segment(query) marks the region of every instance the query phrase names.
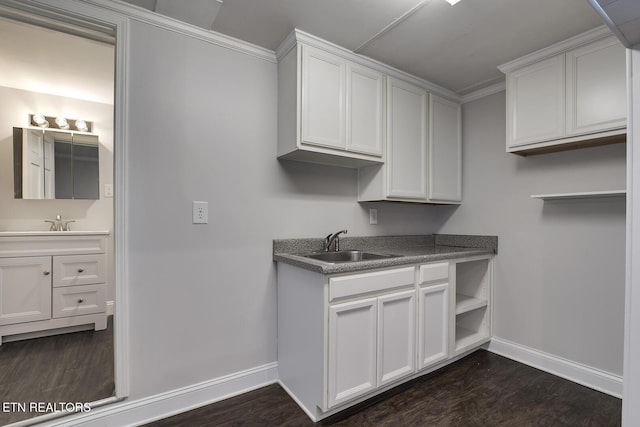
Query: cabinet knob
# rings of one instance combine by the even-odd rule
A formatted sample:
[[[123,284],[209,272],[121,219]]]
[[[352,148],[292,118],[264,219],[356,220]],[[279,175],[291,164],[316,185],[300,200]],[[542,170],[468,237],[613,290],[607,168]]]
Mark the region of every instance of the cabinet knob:
[[[46,276],[50,274],[50,272],[49,271],[45,271],[42,273]]]
[[[84,301],[84,299],[82,298],[80,298],[76,301],[79,303],[83,303]]]
[[[84,269],[82,268],[78,268],[78,273],[80,273],[84,272]]]

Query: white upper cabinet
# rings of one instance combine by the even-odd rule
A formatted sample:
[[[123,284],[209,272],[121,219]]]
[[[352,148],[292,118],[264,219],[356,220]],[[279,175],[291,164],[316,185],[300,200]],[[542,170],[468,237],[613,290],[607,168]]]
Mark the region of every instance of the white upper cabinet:
[[[626,134],[626,80],[625,49],[605,28],[598,28],[499,67],[507,75],[507,151],[524,155],[541,153],[623,141]]]
[[[301,143],[337,148],[346,149],[345,115],[346,81],[346,61],[333,55],[311,47],[302,46],[302,108],[301,112],[302,126]]]
[[[347,133],[346,137],[347,149],[352,152],[356,152],[378,156],[383,156],[383,75],[376,71],[351,62],[347,62],[347,85],[346,108],[346,119]]]
[[[392,198],[425,200],[427,195],[426,186],[427,134],[427,91],[421,88],[393,78],[389,78],[387,86],[387,142],[388,152],[387,161],[388,197]]]
[[[461,114],[461,105],[431,93],[429,100],[429,133],[428,156],[428,197],[430,201],[453,202],[462,202],[462,176],[461,171],[462,167]]]
[[[461,168],[461,109],[458,103],[430,93],[424,88],[396,78],[387,77],[386,90],[386,160],[384,165],[361,167],[358,172],[358,201],[395,201],[425,203],[452,204],[460,203],[462,199]]]
[[[355,168],[360,166],[382,163],[384,142],[383,129],[383,75],[377,71],[353,62],[339,55],[306,44],[298,43],[278,61],[278,157],[288,159]]]
[[[384,64],[356,54],[341,47],[295,29],[281,44],[276,53],[278,60],[278,158],[353,168],[382,165],[390,161],[394,164],[379,177],[384,183],[369,200],[393,200],[426,203],[432,198],[434,203],[457,203],[460,199],[457,182],[446,183],[440,182],[431,187],[428,183],[428,174],[433,173],[432,178],[438,181],[452,168],[458,170],[458,162],[449,163],[459,147],[455,141],[459,136],[459,115],[444,113],[444,103],[436,105],[436,116],[444,114],[448,117],[441,125],[435,127],[433,135],[428,133],[428,122],[433,118],[428,115],[429,94],[433,94],[456,101],[461,100],[457,94]],[[428,159],[428,145],[433,140],[439,145],[433,153],[439,164],[432,168]],[[392,147],[388,147],[390,138],[400,141]],[[453,127],[449,118],[453,118],[458,121]],[[369,195],[361,194],[361,199],[367,199]]]
[[[567,100],[567,135],[578,135],[622,128],[626,127],[626,69],[625,65],[626,57],[625,49],[614,36],[568,52],[566,56],[567,78],[566,86]]]
[[[564,137],[565,107],[565,65],[563,56],[558,56],[528,66],[508,74],[507,79],[507,121],[508,143],[510,147],[524,145],[536,142],[560,138]]]

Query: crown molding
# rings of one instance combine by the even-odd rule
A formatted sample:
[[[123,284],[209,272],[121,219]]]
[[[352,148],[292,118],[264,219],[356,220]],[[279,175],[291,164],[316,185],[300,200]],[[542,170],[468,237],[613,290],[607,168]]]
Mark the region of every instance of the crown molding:
[[[345,48],[295,28],[283,41],[276,51],[276,57],[281,58],[299,43],[318,48],[363,66],[371,68],[389,76],[394,77],[421,87],[432,93],[443,97],[452,101],[461,102],[461,96],[454,92],[443,87],[390,66],[386,64],[368,57],[355,53]]]
[[[507,73],[531,64],[565,52],[571,50],[588,43],[604,38],[613,34],[607,26],[603,25],[593,29],[529,54],[499,66],[497,67],[502,73]]]
[[[251,43],[210,30],[205,29],[177,20],[173,18],[155,13],[143,8],[118,0],[78,0],[78,1],[96,6],[120,14],[125,15],[137,21],[149,24],[225,48],[249,55],[276,64],[277,60],[274,52]]]
[[[463,104],[477,100],[506,90],[506,84],[504,81],[484,88],[479,89],[463,96],[461,102]]]

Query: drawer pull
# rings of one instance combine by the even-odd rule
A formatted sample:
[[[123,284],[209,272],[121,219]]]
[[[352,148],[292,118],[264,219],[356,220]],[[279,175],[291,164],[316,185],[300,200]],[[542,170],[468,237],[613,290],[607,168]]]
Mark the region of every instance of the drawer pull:
[[[82,268],[78,268],[78,273],[83,273],[84,271],[84,269]]]
[[[50,274],[50,271],[45,271],[42,273],[46,276]]]
[[[84,299],[82,298],[80,298],[76,301],[79,303],[83,303],[84,301]]]

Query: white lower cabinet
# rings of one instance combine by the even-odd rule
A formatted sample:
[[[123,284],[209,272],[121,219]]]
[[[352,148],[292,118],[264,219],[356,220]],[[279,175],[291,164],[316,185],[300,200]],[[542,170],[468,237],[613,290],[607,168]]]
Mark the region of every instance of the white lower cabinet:
[[[278,364],[280,383],[315,422],[403,382],[443,366],[463,351],[472,350],[488,340],[490,332],[490,316],[489,291],[491,276],[488,272],[492,255],[467,260],[443,261],[419,265],[399,266],[379,270],[337,275],[324,275],[283,263],[278,263]],[[461,299],[454,297],[456,272],[463,282],[459,290],[466,295],[476,295],[481,307],[469,307],[473,319],[456,318],[456,305]],[[456,326],[476,331],[476,335],[466,340],[454,332]]]
[[[383,386],[415,372],[415,323],[415,299],[416,292],[413,290],[395,293],[379,297],[377,302],[378,310],[377,337],[378,341],[377,346],[377,386]]]
[[[418,351],[418,369],[423,369],[448,358],[449,354],[449,283],[442,283],[435,285],[421,287],[419,291],[419,314],[418,337],[419,344]]]
[[[328,380],[329,408],[333,406],[372,390],[376,387],[376,321],[377,301],[375,297],[363,300],[334,305],[329,308],[329,343]]]
[[[107,325],[106,305],[105,242],[106,232],[81,235],[69,233],[69,235],[51,234],[28,234],[20,236],[0,236],[0,342],[17,340],[84,329],[103,330]]]
[[[8,325],[49,319],[51,315],[51,257],[0,258],[0,325]]]

